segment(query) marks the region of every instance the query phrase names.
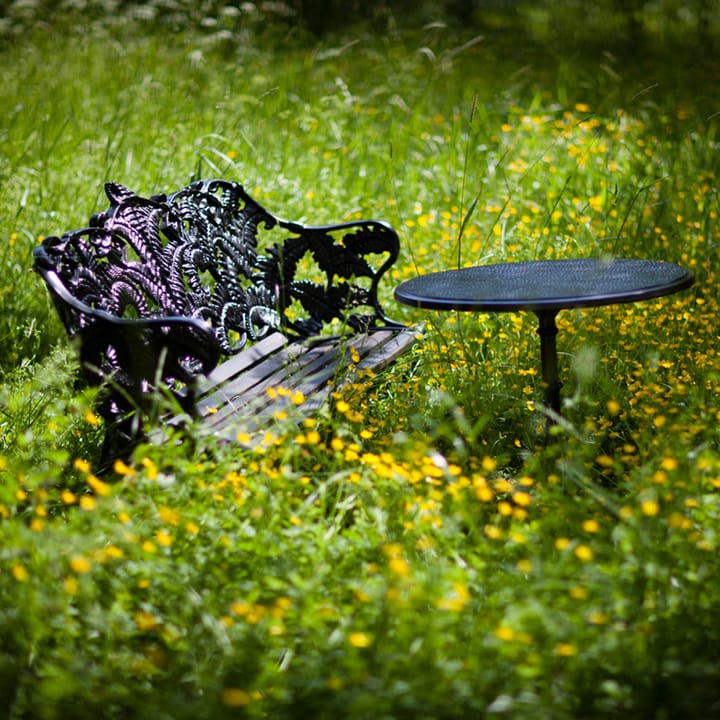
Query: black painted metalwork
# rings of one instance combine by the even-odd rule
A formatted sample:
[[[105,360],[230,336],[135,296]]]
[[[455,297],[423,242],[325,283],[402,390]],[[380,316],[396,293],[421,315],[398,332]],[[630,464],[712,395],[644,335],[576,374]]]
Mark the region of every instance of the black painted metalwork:
[[[88,227],[45,239],[35,252],[34,269],[45,279],[69,336],[81,338],[81,361],[92,382],[111,380],[111,389],[100,412],[115,423],[136,407],[147,405],[149,390],[162,381],[189,412],[193,409],[193,380],[198,374],[210,372],[222,356],[239,352],[248,343],[276,330],[299,337],[314,336],[332,326],[343,331],[361,331],[377,325],[401,327],[386,316],[377,297],[378,281],[396,259],[400,248],[397,233],[383,221],[367,220],[311,227],[277,218],[249,196],[240,183],[221,180],[199,181],[171,194],[142,197],[114,182],[104,186],[111,206],[92,217]],[[265,249],[258,246],[264,232],[274,231],[276,240]]]

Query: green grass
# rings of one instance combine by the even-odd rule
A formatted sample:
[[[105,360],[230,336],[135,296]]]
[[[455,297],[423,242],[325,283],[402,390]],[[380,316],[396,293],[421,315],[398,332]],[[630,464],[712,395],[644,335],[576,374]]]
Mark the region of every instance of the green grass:
[[[189,30],[170,35],[151,29],[126,37],[99,25],[87,33],[39,31],[5,44],[0,92],[0,371],[0,706],[10,718],[116,717],[161,718],[269,717],[430,718],[717,717],[720,713],[720,592],[718,574],[720,364],[717,348],[718,147],[716,66],[650,55],[631,64],[603,51],[587,56],[490,37],[482,40],[437,28],[372,37],[362,33],[321,41],[262,34],[253,26],[237,47]],[[240,179],[270,210],[288,218],[323,223],[362,216],[387,218],[401,233],[403,254],[381,292],[390,315],[427,326],[416,348],[380,378],[356,387],[301,428],[279,422],[270,435],[222,448],[199,426],[186,433],[165,429],[110,478],[96,476],[101,432],[89,392],[76,383],[76,361],[40,281],[30,271],[32,249],[42,237],[80,226],[103,205],[102,184],[111,178],[143,193],[177,189],[195,176]],[[532,315],[425,315],[394,305],[391,286],[420,272],[476,263],[603,254],[679,261],[696,272],[697,286],[677,296],[634,305],[562,313],[559,318],[565,421],[546,443],[538,344]]]

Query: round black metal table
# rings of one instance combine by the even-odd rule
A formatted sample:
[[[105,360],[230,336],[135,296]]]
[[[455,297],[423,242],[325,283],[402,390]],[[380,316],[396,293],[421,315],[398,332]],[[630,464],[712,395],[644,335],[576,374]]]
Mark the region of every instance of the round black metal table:
[[[517,262],[465,268],[427,274],[404,282],[395,289],[395,297],[400,303],[424,309],[490,312],[515,311],[534,311],[539,321],[538,331],[541,341],[541,360],[546,404],[559,414],[561,384],[559,380],[556,343],[557,328],[555,318],[561,309],[582,308],[632,302],[668,295],[690,287],[694,282],[694,275],[685,268],[671,263],[638,259],[571,259]]]

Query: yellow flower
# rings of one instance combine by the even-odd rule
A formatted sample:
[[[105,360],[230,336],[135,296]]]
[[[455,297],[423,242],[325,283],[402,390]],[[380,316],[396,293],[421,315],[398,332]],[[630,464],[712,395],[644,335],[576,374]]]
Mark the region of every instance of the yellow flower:
[[[109,545],[105,550],[106,554],[110,557],[115,559],[119,559],[123,557],[124,553],[122,549],[114,545]]]
[[[132,616],[136,626],[142,631],[148,631],[153,630],[159,627],[160,623],[157,617],[150,612],[143,610],[139,610]]]
[[[130,467],[123,461],[123,460],[119,459],[114,462],[114,470],[118,475],[129,476],[134,475],[134,470]]]
[[[525,574],[531,573],[533,569],[533,565],[530,559],[525,558],[518,561],[517,566],[518,570]]]
[[[89,474],[87,478],[87,483],[97,495],[101,496],[105,496],[109,495],[111,490],[109,485],[98,478],[94,474]]]
[[[156,533],[155,537],[158,544],[164,547],[168,547],[172,545],[173,539],[169,532],[167,530],[161,529]]]
[[[571,643],[559,643],[555,648],[555,653],[560,656],[565,657],[569,657],[573,656],[577,654],[577,648]]]
[[[496,628],[495,633],[496,637],[501,640],[507,642],[513,640],[515,636],[515,633],[513,629],[507,626],[501,625]]]
[[[370,646],[371,640],[369,636],[362,632],[354,632],[349,635],[349,641],[352,646],[358,648],[365,648]]]
[[[156,466],[154,462],[149,458],[146,457],[142,459],[141,463],[146,470],[147,474],[149,480],[153,480],[157,479],[158,471]]]
[[[27,570],[23,565],[19,564],[15,564],[12,568],[11,572],[14,578],[18,582],[26,582],[29,578],[29,574]]]
[[[90,511],[94,510],[97,504],[96,500],[92,497],[87,495],[83,495],[80,499],[79,504],[80,508],[86,511]]]
[[[592,560],[593,556],[593,552],[588,546],[584,545],[578,545],[575,549],[575,556],[579,559],[583,561],[587,561]]]
[[[160,506],[157,511],[158,515],[162,522],[166,523],[170,525],[177,526],[180,520],[180,514],[178,511],[167,506]]]
[[[655,500],[649,499],[641,502],[641,510],[646,516],[653,517],[658,515],[660,508],[658,502]]]
[[[251,605],[244,601],[236,601],[231,604],[231,610],[235,615],[242,616],[246,616],[251,610]]]
[[[84,417],[86,422],[91,425],[94,426],[98,425],[100,421],[97,415],[91,410],[87,409],[85,412]]]
[[[503,516],[507,516],[511,515],[513,510],[511,504],[505,501],[503,501],[498,504],[497,509],[499,514]]]
[[[245,707],[251,703],[251,697],[245,690],[238,688],[225,688],[222,692],[222,700],[224,705],[228,707]]]
[[[389,566],[392,572],[396,575],[400,577],[407,577],[410,573],[410,569],[408,563],[402,558],[398,556],[390,557]]]
[[[582,529],[586,532],[591,533],[595,533],[600,530],[600,526],[597,520],[593,519],[589,519],[584,521],[582,525]]]
[[[91,568],[91,562],[85,557],[81,555],[76,555],[71,558],[70,562],[70,566],[75,574],[84,574],[90,572]]]
[[[81,458],[77,458],[74,462],[74,467],[81,472],[85,473],[89,472],[90,468],[90,463],[86,460]]]
[[[614,462],[612,457],[606,454],[602,454],[596,457],[596,462],[602,467],[609,468],[613,466]]]
[[[321,437],[318,431],[314,430],[311,430],[306,433],[306,437],[308,444],[312,445],[316,445],[320,443]]]
[[[61,500],[66,504],[74,504],[77,498],[70,490],[65,489],[61,494]]]

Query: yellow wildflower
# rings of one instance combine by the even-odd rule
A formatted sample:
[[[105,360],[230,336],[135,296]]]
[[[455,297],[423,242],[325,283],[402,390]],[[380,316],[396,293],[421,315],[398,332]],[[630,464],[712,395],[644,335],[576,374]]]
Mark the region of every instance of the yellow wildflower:
[[[81,458],[77,458],[74,462],[74,467],[81,472],[85,473],[89,472],[90,468],[90,463],[86,460]]]
[[[172,545],[173,539],[169,532],[165,529],[161,529],[155,534],[155,538],[158,544],[164,547],[168,547]]]
[[[499,639],[506,642],[511,641],[515,638],[515,633],[513,629],[505,625],[501,625],[496,628],[495,632],[495,636]]]
[[[113,467],[115,472],[119,475],[130,476],[134,474],[134,470],[130,467],[122,460],[118,458],[115,462]]]
[[[225,688],[222,692],[222,700],[224,705],[228,707],[245,707],[251,703],[251,697],[245,690],[238,688]]]
[[[575,556],[579,559],[583,561],[587,561],[592,560],[593,556],[593,552],[588,546],[584,545],[578,545],[575,549]]]
[[[645,500],[641,503],[641,509],[643,513],[647,516],[652,517],[658,515],[660,508],[657,500],[649,499]]]
[[[76,555],[71,558],[70,562],[70,566],[75,574],[84,574],[90,572],[91,568],[91,562],[85,557],[81,555]]]
[[[23,565],[19,564],[15,564],[12,568],[11,572],[14,578],[18,582],[26,582],[29,578],[29,574],[27,570]]]
[[[98,478],[92,474],[87,475],[87,483],[97,495],[102,496],[106,496],[110,494],[111,489],[108,483],[106,483]]]
[[[86,511],[90,511],[94,510],[97,504],[96,500],[92,496],[84,495],[80,498],[79,505],[81,509]]]
[[[370,637],[366,634],[362,632],[354,632],[349,635],[349,641],[352,646],[358,648],[365,648],[370,646],[371,642]]]

